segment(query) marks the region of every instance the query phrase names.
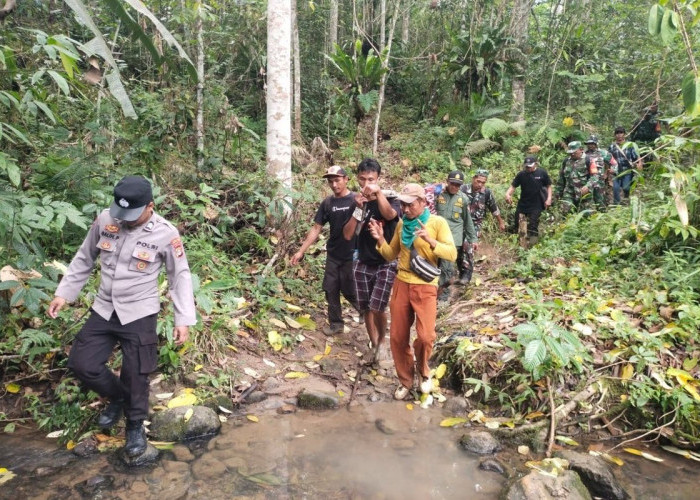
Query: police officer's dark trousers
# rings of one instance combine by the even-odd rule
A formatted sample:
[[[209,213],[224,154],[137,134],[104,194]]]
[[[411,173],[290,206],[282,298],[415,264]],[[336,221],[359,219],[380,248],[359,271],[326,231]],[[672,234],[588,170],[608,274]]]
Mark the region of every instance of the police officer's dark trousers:
[[[88,388],[113,401],[124,399],[124,410],[126,418],[133,421],[146,419],[148,414],[149,375],[157,367],[157,335],[156,328],[157,314],[149,315],[122,326],[115,312],[107,322],[100,315],[92,311],[91,315],[77,336],[69,355],[68,366]],[[121,345],[122,363],[119,378],[106,366],[117,342]]]

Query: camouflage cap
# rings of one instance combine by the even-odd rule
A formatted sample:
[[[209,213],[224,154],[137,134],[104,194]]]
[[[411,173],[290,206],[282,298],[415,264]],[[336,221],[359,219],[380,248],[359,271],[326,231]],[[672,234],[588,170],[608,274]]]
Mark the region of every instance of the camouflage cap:
[[[489,171],[485,169],[478,169],[475,173],[473,177],[478,177],[482,176],[488,178],[489,174]]]
[[[585,144],[595,144],[597,145],[599,141],[597,136],[593,134],[591,134],[587,139],[585,142]]]
[[[567,154],[571,154],[580,149],[582,149],[582,143],[579,141],[573,141],[569,143],[568,144]]]

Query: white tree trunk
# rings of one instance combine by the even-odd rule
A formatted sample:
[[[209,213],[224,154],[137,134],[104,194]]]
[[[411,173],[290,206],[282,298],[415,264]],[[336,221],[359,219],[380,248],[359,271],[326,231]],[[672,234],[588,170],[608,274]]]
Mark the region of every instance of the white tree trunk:
[[[197,90],[196,95],[197,105],[196,128],[197,150],[197,167],[200,172],[204,165],[204,100],[203,96],[205,80],[204,63],[203,23],[202,1],[197,3],[197,19],[196,23],[197,39]]]
[[[402,26],[401,39],[404,46],[408,45],[409,41],[410,15],[412,0],[407,0],[404,14],[402,17]]]
[[[382,76],[380,87],[377,113],[375,119],[373,135],[373,155],[376,156],[378,145],[378,135],[382,106],[383,106],[386,83],[388,75],[390,54],[397,20],[398,19],[400,4],[400,0],[396,0],[396,2],[389,32],[386,55],[383,61],[383,66],[387,71]]]
[[[266,137],[267,159],[267,173],[278,180],[282,190],[289,190],[292,184],[291,167],[291,118],[290,114],[291,100],[290,90],[291,70],[290,64],[291,52],[291,0],[268,0],[267,13],[267,133]],[[289,203],[285,203],[285,216],[291,212]]]
[[[333,53],[335,44],[338,42],[338,28],[339,6],[339,0],[330,0],[329,27],[329,47],[327,51],[329,53]]]
[[[380,31],[379,50],[379,54],[381,54],[385,48],[386,40],[386,0],[380,0]]]
[[[293,62],[293,109],[294,113],[293,132],[293,137],[295,141],[300,141],[302,136],[301,133],[301,72],[300,55],[299,36],[297,10],[297,0],[291,0],[292,4],[292,40]]]
[[[524,120],[525,114],[525,76],[527,69],[527,56],[528,32],[530,13],[535,0],[515,0],[512,13],[511,23],[509,27],[510,34],[514,47],[518,52],[510,56],[510,59],[515,62],[516,74],[512,80],[512,99],[511,116],[516,120]]]

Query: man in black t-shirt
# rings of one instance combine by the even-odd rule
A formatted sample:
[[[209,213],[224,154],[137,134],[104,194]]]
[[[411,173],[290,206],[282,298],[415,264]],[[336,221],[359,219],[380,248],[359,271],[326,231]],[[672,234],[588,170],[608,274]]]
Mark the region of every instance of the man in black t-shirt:
[[[357,258],[354,262],[353,269],[359,309],[365,314],[365,324],[372,346],[372,351],[369,358],[370,362],[378,361],[379,350],[387,330],[387,320],[386,309],[397,270],[397,261],[386,262],[376,249],[376,239],[370,234],[368,221],[374,220],[382,224],[385,240],[391,241],[401,213],[400,203],[397,197],[379,187],[378,181],[381,174],[381,166],[375,159],[367,158],[358,165],[357,174],[361,192],[355,195],[355,210],[343,229],[344,238],[350,242],[353,237],[357,237]]]
[[[332,196],[327,197],[320,205],[314,219],[314,225],[307,234],[299,250],[292,256],[290,263],[295,266],[302,259],[305,252],[317,239],[321,232],[324,225],[328,222],[330,229],[330,234],[326,245],[327,255],[323,283],[323,287],[328,305],[328,326],[323,328],[324,335],[333,335],[342,333],[344,329],[340,299],[340,293],[357,309],[356,291],[352,271],[352,257],[355,244],[354,237],[348,242],[343,236],[343,228],[350,217],[355,206],[355,194],[347,189],[348,177],[344,169],[338,166],[331,166],[323,177],[327,180],[329,186],[333,192]]]
[[[537,157],[527,156],[524,162],[524,168],[515,177],[507,191],[505,197],[507,203],[512,204],[512,195],[517,187],[521,187],[521,194],[516,208],[515,227],[516,233],[518,228],[519,215],[523,214],[528,216],[528,226],[529,246],[536,244],[539,236],[538,230],[539,220],[542,211],[551,205],[552,195],[552,185],[551,180],[546,170],[538,167]]]

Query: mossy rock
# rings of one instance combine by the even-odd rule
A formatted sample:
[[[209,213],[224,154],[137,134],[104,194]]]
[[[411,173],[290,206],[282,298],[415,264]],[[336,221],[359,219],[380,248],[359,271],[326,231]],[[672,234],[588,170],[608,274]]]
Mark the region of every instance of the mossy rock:
[[[160,412],[156,414],[152,420],[150,428],[150,435],[157,440],[166,441],[174,441],[178,442],[216,434],[220,429],[221,423],[216,412],[211,408],[204,406],[182,406]],[[189,409],[193,411],[187,420],[185,420]]]
[[[318,391],[301,391],[297,397],[297,407],[302,408],[315,410],[332,409],[336,409],[339,405],[339,400],[334,394],[330,394]]]
[[[230,411],[233,411],[234,407],[233,401],[228,397],[223,395],[214,396],[209,398],[202,402],[202,406],[210,408],[217,413],[221,412],[220,411],[219,407],[222,407]]]

